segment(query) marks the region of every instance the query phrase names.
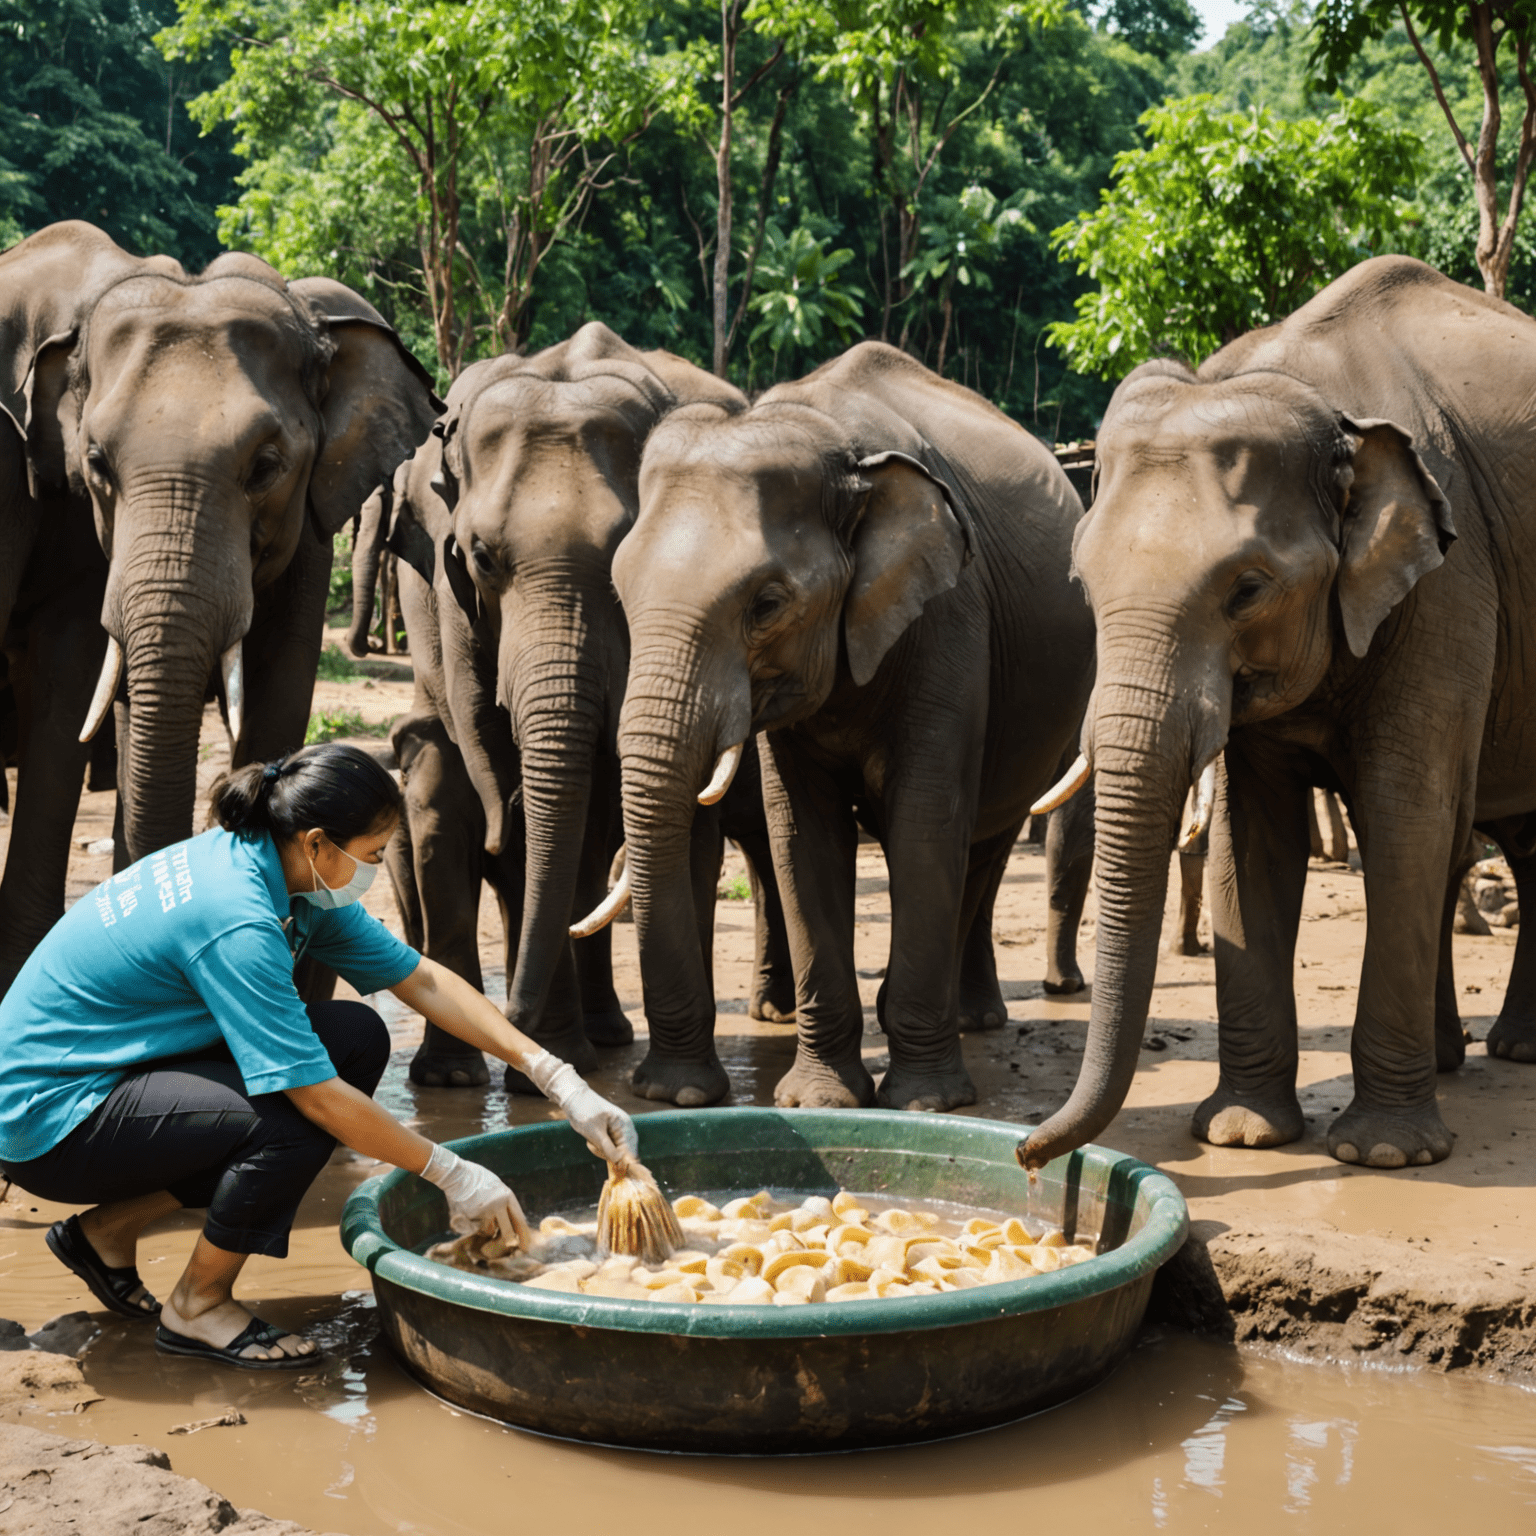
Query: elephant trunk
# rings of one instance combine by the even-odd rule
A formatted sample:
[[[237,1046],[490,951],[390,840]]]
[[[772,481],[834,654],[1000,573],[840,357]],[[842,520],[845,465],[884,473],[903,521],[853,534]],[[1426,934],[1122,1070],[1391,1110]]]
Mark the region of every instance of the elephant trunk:
[[[724,750],[744,740],[750,728],[750,686],[745,666],[728,642],[706,631],[705,624],[663,616],[632,620],[630,674],[619,730],[626,857],[641,961],[645,1012],[653,1033],[673,1055],[704,1056],[710,1051],[713,1010],[708,963],[701,946],[691,880],[691,831],[700,798]]]
[[[352,618],[348,633],[348,647],[355,657],[369,656],[368,637],[371,629],[377,582],[393,498],[393,487],[386,484],[377,488],[362,506],[354,541],[351,566],[352,590]]]
[[[561,954],[567,944],[587,823],[595,756],[604,725],[606,699],[601,671],[590,656],[579,604],[566,603],[545,612],[537,628],[507,626],[515,644],[504,665],[509,705],[520,747],[523,806],[526,830],[526,880],[522,926],[515,971],[508,988],[508,1017],[525,1030],[535,1027],[545,1005]]]
[[[1101,629],[1099,675],[1084,730],[1084,743],[1092,763],[1096,804],[1095,882],[1098,906],[1096,956],[1088,1037],[1078,1079],[1066,1105],[1019,1145],[1019,1161],[1032,1170],[1086,1143],[1102,1132],[1123,1105],[1136,1069],[1155,978],[1171,853],[1188,787],[1225,740],[1230,717],[1230,679],[1223,690],[1219,657],[1195,669],[1179,662],[1176,638],[1170,631]]]
[[[205,702],[216,667],[250,627],[253,601],[248,537],[235,546],[213,532],[226,521],[196,488],[177,481],[149,496],[125,500],[114,539],[103,611],[103,627],[121,645],[128,706],[119,716],[119,788],[125,849],[118,853],[119,866],[193,834],[199,739]]]

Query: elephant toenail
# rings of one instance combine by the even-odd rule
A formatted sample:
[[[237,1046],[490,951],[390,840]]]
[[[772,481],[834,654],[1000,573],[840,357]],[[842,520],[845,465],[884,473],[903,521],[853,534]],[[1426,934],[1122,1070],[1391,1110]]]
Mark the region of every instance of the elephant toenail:
[[[708,1097],[704,1090],[693,1086],[680,1088],[674,1102],[680,1107],[699,1107],[705,1105],[708,1101]]]
[[[1368,1160],[1369,1165],[1380,1168],[1397,1168],[1407,1165],[1407,1156],[1402,1150],[1389,1144],[1379,1143],[1372,1147]]]
[[[1415,1165],[1428,1165],[1434,1161],[1433,1154],[1427,1149],[1423,1149],[1414,1155],[1413,1161]]]
[[[1335,1149],[1334,1154],[1337,1159],[1349,1163],[1357,1163],[1361,1159],[1358,1149],[1351,1143],[1342,1143]]]

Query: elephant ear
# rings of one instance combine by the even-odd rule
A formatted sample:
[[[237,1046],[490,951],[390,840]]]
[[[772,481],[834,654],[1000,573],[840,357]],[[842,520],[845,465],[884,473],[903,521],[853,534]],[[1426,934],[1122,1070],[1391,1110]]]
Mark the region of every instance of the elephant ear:
[[[1340,420],[1351,455],[1338,474],[1344,497],[1341,519],[1341,560],[1336,584],[1346,639],[1354,657],[1363,658],[1379,625],[1424,575],[1441,565],[1456,533],[1449,503],[1412,445],[1411,437],[1390,421],[1342,416]]]
[[[69,465],[79,418],[68,386],[68,368],[79,334],[74,329],[50,336],[42,342],[33,355],[21,388],[24,407],[23,433],[26,441],[29,495],[38,500],[46,491],[63,489],[68,482]]]
[[[842,614],[851,675],[859,686],[867,684],[890,649],[931,599],[953,587],[972,552],[967,519],[948,486],[912,456],[887,451],[861,460],[858,469],[870,486],[852,540],[854,571]]]
[[[290,292],[306,302],[333,345],[321,404],[322,436],[310,482],[310,508],[318,534],[326,540],[351,520],[375,487],[390,480],[398,464],[423,442],[443,404],[434,394],[431,378],[388,323],[350,289],[330,279],[310,278],[290,283]]]

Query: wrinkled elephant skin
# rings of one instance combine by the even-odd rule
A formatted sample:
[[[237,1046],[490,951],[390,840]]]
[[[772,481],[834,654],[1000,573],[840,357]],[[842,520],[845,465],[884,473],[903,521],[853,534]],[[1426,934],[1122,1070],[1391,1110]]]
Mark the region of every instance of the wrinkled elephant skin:
[[[797,1061],[775,1090],[779,1105],[947,1109],[975,1101],[957,1033],[960,966],[980,913],[990,935],[991,898],[1032,799],[1046,787],[1077,731],[1093,674],[1092,621],[1068,577],[1069,547],[1082,505],[1048,450],[973,393],[943,381],[894,348],[865,342],[800,382],[773,388],[745,413],[698,405],[668,415],[645,444],[637,524],[614,558],[614,580],[629,621],[633,657],[619,731],[625,828],[653,1054],[676,1069],[711,1061],[710,1018],[699,1014],[699,951],[678,942],[689,897],[687,834],[694,802],[721,753],[758,731],[770,834],[797,978]],[[890,875],[891,953],[879,1009],[892,1061],[877,1090],[862,1059],[863,1016],[853,954],[856,815],[878,830]]]
[[[0,256],[0,403],[25,445],[29,506],[4,508],[8,518],[40,507],[45,517],[91,521],[107,562],[97,619],[121,659],[116,698],[120,801],[117,867],[192,832],[198,734],[204,701],[223,690],[220,658],[237,646],[243,654],[244,714],[233,762],[275,756],[302,744],[323,623],[332,535],[421,438],[433,419],[435,401],[425,374],[379,315],[351,291],[325,278],[288,283],[255,257],[227,254],[195,278],[164,256],[139,261],[86,223],[52,225]],[[5,913],[0,926],[31,934],[36,914]],[[88,674],[72,735],[84,725],[92,687]],[[81,779],[60,746],[57,776]]]
[[[1327,1132],[1335,1158],[1387,1168],[1438,1162],[1453,1148],[1435,1101],[1436,1070],[1462,1059],[1448,940],[1464,853],[1474,823],[1529,858],[1536,799],[1536,738],[1522,726],[1536,706],[1530,598],[1512,577],[1536,561],[1536,320],[1404,257],[1365,261],[1280,324],[1233,342],[1193,373],[1171,362],[1145,364],[1119,385],[1098,435],[1098,495],[1076,538],[1075,561],[1098,621],[1099,673],[1082,735],[1097,790],[1098,957],[1084,1070],[1068,1104],[1030,1139],[1022,1154],[1033,1166],[1097,1136],[1125,1099],[1147,1017],[1174,825],[1189,783],[1220,753],[1211,878],[1221,1047],[1220,1086],[1194,1113],[1195,1134],[1219,1144],[1263,1147],[1294,1141],[1305,1129],[1296,1093],[1298,1012],[1291,972],[1309,853],[1309,800],[1314,784],[1342,793],[1360,845],[1369,917],[1353,1039],[1354,1099]],[[1489,1041],[1490,1055],[1536,1056],[1536,946],[1522,927],[1506,1007]]]

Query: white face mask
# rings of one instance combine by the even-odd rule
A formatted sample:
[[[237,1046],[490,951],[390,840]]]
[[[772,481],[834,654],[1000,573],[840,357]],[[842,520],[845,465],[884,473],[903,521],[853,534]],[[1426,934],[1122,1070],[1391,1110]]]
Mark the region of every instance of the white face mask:
[[[309,860],[317,887],[312,891],[298,893],[301,897],[322,910],[337,909],[358,902],[371,886],[378,866],[362,862],[342,853],[354,863],[354,874],[342,887],[330,888],[318,874],[313,859]]]

